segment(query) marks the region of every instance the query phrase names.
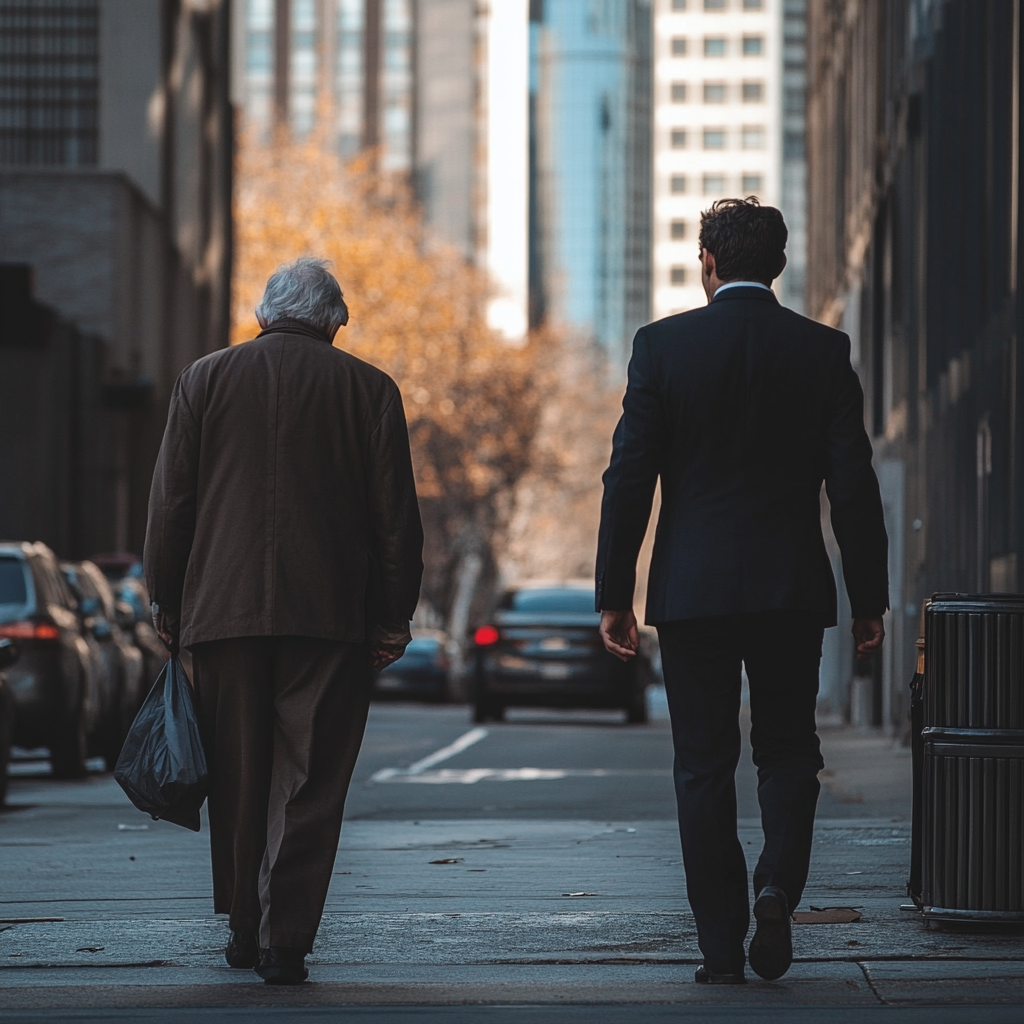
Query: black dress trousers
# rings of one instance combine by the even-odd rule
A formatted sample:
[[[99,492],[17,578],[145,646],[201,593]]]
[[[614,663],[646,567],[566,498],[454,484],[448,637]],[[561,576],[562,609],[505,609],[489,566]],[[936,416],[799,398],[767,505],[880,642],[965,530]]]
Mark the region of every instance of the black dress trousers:
[[[201,732],[210,767],[209,811],[215,912],[228,914],[232,929],[258,929],[260,945],[311,950],[321,919],[336,856],[346,796],[366,725],[372,684],[368,646],[300,636],[270,636],[211,641],[191,647]]]
[[[711,972],[741,971],[750,915],[750,897],[745,856],[737,835],[735,773],[741,747],[739,720],[742,666],[746,667],[750,690],[751,738],[765,843],[754,873],[754,895],[770,884],[785,890],[792,911],[800,900],[808,873],[815,810],[820,787],[817,775],[823,765],[814,721],[823,634],[822,618],[801,612],[770,611],[667,622],[658,626],[675,752],[674,775],[688,897],[696,922],[699,946]]]

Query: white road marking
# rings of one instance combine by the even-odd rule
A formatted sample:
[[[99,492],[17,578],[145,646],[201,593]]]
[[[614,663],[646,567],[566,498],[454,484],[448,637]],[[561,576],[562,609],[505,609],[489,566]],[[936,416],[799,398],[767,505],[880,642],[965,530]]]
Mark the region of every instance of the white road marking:
[[[617,776],[665,776],[670,774],[669,769],[629,770],[589,769],[549,769],[525,767],[508,769],[484,768],[456,769],[440,769],[436,771],[424,771],[414,775],[395,769],[385,769],[373,776],[373,780],[379,782],[433,784],[471,784],[481,781],[493,781],[500,782],[557,780],[573,777],[599,778]]]
[[[488,736],[488,730],[481,728],[474,728],[447,746],[416,762],[407,769],[385,768],[375,773],[370,780],[375,782],[396,781],[412,781],[428,769],[454,756]]]

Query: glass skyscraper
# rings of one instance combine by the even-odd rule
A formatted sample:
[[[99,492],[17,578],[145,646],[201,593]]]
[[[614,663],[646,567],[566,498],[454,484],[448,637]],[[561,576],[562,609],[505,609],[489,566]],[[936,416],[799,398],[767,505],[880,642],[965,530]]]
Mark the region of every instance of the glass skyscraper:
[[[531,316],[535,323],[544,318],[598,343],[616,363],[626,360],[634,330],[649,319],[651,282],[651,135],[652,21],[650,0],[532,0],[530,15]]]

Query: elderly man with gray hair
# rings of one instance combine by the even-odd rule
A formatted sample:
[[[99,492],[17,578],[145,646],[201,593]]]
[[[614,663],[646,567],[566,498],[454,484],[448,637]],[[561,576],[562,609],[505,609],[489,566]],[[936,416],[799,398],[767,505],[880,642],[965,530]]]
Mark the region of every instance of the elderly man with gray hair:
[[[172,652],[184,645],[192,654],[200,726],[212,777],[209,801],[215,912],[229,914],[228,964],[255,969],[269,983],[298,983],[307,977],[304,961],[318,930],[336,853],[346,795],[367,719],[372,669],[402,656],[422,576],[422,537],[405,417],[398,387],[385,373],[333,346],[334,335],[349,319],[342,292],[324,260],[303,258],[277,269],[255,314],[263,331],[252,341],[207,355],[186,368],[175,384],[151,493],[144,563],[158,630]]]

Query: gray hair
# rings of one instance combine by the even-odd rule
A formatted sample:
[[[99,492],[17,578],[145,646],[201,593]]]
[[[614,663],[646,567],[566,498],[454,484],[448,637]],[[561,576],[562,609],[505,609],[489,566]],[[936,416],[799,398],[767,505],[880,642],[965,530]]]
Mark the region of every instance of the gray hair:
[[[255,312],[269,324],[284,317],[297,319],[331,334],[346,321],[348,312],[340,286],[329,270],[330,260],[312,257],[301,257],[290,263],[282,264],[269,279],[261,303]]]

